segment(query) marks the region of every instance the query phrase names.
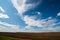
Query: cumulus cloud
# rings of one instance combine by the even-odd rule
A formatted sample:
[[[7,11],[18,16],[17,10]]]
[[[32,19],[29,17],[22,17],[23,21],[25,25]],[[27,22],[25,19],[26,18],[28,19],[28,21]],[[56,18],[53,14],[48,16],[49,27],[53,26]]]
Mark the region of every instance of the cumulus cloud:
[[[59,16],[60,16],[60,12],[56,15]]]
[[[0,11],[5,12],[5,11],[0,5]]]
[[[19,26],[17,25],[10,24],[5,22],[0,21],[0,31],[3,32],[18,32],[19,30]]]
[[[10,17],[6,14],[0,13],[0,18],[8,18]]]

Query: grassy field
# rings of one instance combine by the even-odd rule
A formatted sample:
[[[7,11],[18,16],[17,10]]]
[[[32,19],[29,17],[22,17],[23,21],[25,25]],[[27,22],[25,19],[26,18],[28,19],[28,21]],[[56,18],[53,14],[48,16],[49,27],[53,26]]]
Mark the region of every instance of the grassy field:
[[[15,38],[3,36],[0,36],[0,40],[28,40],[30,39],[25,39],[19,38]]]
[[[0,40],[60,40],[60,32],[49,32],[40,33],[38,32],[39,33],[32,32],[34,33],[30,32],[31,33],[27,32],[19,32],[15,33],[5,32],[0,32]]]

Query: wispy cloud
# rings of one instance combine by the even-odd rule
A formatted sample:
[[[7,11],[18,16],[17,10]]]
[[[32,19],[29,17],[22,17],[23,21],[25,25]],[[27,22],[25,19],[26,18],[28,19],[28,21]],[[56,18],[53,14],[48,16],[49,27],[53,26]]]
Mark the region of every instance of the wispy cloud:
[[[19,28],[19,26],[17,25],[11,24],[4,22],[0,21],[0,32],[16,32],[20,31]]]
[[[5,11],[0,5],[0,11],[5,12]]]
[[[31,17],[31,16],[29,16],[28,15],[24,17],[24,20],[27,25],[27,26],[25,27],[28,30],[28,32],[60,32],[59,28],[60,28],[60,26],[58,26],[58,24],[60,24],[60,22],[57,22],[57,19],[56,18],[55,19],[51,17],[49,17],[45,19],[41,19],[41,20],[35,20],[34,16]],[[41,29],[37,29],[37,31],[35,29],[32,29],[35,26]],[[57,26],[56,26],[57,25]]]
[[[32,26],[43,27],[55,25],[54,23],[56,22],[56,19],[51,19],[47,18],[47,19],[35,20],[32,15],[32,17],[29,16],[25,16],[24,19],[25,23],[29,25],[30,26]]]
[[[25,10],[25,4],[26,0],[21,1],[23,2],[20,1],[22,5],[19,5],[17,1],[19,0],[11,0],[14,6],[18,11],[18,14],[19,12],[21,16],[22,12],[26,11]]]
[[[60,26],[56,26],[54,27],[46,27],[35,29],[31,27],[32,28],[28,27],[28,29],[24,28],[19,31],[22,32],[60,32]]]
[[[0,5],[0,12],[1,10],[0,14],[0,18],[9,18],[9,17],[6,13],[5,15],[5,11]]]
[[[18,11],[18,14],[19,12],[20,16],[24,14],[23,13],[29,9],[36,7],[40,2],[40,0],[35,4],[34,3],[32,4],[33,3],[26,4],[26,1],[28,0],[11,0],[11,1],[14,6]]]
[[[41,33],[42,32],[60,32],[60,27],[56,26],[54,27],[50,27],[39,29]]]
[[[11,0],[12,2],[12,3],[17,10],[18,12],[23,19],[22,20],[28,25],[24,27],[26,28],[21,29],[21,31],[25,31],[26,33],[26,31],[31,32],[29,31],[34,32],[36,32],[36,30],[31,27],[37,26],[39,29],[40,27],[39,31],[42,32],[46,32],[44,31],[48,32],[52,31],[50,32],[54,31],[52,32],[56,31],[54,32],[60,31],[58,28],[60,28],[60,25],[59,27],[54,25],[60,24],[59,21],[58,23],[56,18],[49,17],[44,19],[36,20],[35,19],[36,16],[29,16],[27,15],[23,16],[23,14],[24,12],[31,8],[35,7],[35,5],[33,4],[25,4],[26,2],[26,0]],[[60,13],[58,13],[57,16],[60,16]],[[42,13],[38,12],[39,15]],[[42,28],[41,29],[41,27],[42,27]],[[37,32],[38,32],[38,31],[37,30]],[[21,15],[22,15],[22,16],[21,16]]]
[[[6,14],[0,13],[0,18],[8,18],[10,17]]]
[[[56,15],[59,16],[60,16],[60,12]]]

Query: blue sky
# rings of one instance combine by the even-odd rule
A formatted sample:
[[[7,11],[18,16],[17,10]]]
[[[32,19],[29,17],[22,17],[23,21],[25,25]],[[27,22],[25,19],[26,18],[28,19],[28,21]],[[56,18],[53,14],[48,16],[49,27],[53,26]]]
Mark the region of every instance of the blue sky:
[[[36,1],[32,0],[33,1],[29,0],[7,0],[3,1],[5,0],[0,0],[0,32],[60,32],[60,0],[34,0]]]

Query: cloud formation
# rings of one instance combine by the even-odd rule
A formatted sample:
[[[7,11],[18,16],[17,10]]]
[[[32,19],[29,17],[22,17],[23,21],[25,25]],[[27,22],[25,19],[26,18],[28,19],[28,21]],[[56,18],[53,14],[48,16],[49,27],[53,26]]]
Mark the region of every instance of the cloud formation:
[[[5,12],[5,11],[0,5],[0,11]]]
[[[8,18],[10,17],[6,14],[0,13],[0,18]]]
[[[0,18],[9,18],[9,17],[6,13],[5,15],[5,11],[0,5]]]
[[[59,16],[60,16],[60,12],[56,15]]]
[[[47,19],[35,20],[32,15],[32,17],[28,16],[25,16],[24,19],[25,23],[29,25],[29,26],[33,26],[42,27],[50,26],[57,25],[55,24],[56,20],[57,19],[51,19],[47,18]]]
[[[27,31],[27,32],[38,32],[38,31],[37,31],[31,27],[37,26],[38,28],[40,28],[39,30],[39,32],[50,32],[51,31],[52,32],[53,31],[54,32],[60,31],[59,29],[60,28],[60,26],[55,26],[57,25],[60,24],[59,22],[58,23],[56,18],[49,17],[44,19],[40,19],[40,20],[35,20],[35,18],[36,16],[28,16],[28,15],[23,16],[23,13],[26,12],[27,10],[30,9],[36,6],[34,4],[29,4],[27,5],[27,4],[25,4],[26,0],[11,0],[12,1],[12,3],[17,10],[20,15],[19,16],[21,16],[23,18],[22,20],[25,22],[25,24],[27,24],[27,26],[25,26],[25,29],[22,29],[22,31],[24,32],[24,31],[26,32]],[[60,13],[57,14],[57,16],[60,16]],[[38,14],[42,14],[39,11]],[[17,1],[19,1],[18,3]],[[22,16],[21,15],[22,15]],[[42,28],[41,28],[42,27]],[[27,30],[26,30],[27,29]]]
[[[36,7],[40,2],[39,3],[40,0],[35,4],[34,3],[32,4],[33,3],[26,4],[27,0],[11,0],[11,1],[14,6],[18,11],[18,12],[20,15],[20,16],[26,11],[29,9]]]
[[[11,24],[4,22],[0,21],[0,32],[18,32],[19,31],[19,27],[20,26]]]

